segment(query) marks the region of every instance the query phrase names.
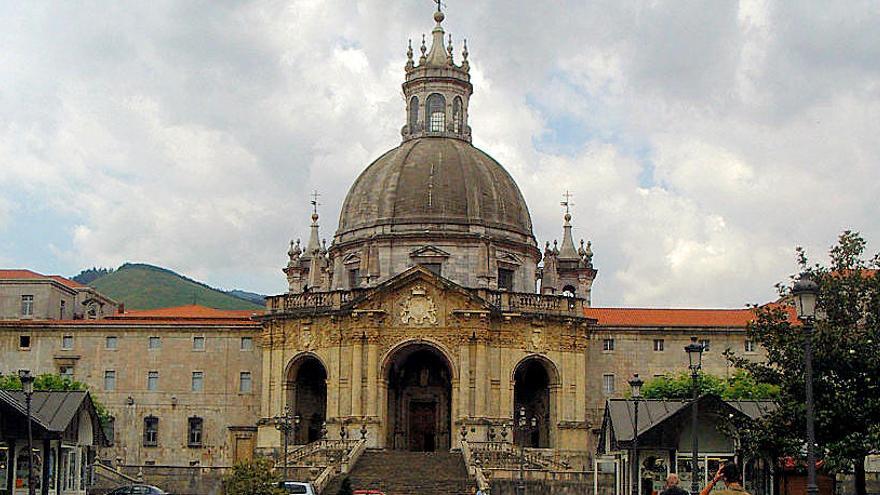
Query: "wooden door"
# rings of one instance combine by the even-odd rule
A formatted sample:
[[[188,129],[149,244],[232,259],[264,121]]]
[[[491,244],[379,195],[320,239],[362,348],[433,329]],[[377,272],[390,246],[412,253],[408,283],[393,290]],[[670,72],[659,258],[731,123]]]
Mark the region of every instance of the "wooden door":
[[[411,402],[409,409],[409,450],[430,452],[436,450],[436,438],[437,406],[437,402]]]

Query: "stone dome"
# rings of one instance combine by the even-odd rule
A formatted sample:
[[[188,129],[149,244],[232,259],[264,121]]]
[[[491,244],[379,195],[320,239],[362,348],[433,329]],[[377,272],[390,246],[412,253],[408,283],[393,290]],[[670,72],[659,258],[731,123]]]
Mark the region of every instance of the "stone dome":
[[[446,137],[425,137],[406,141],[402,145],[387,152],[372,163],[356,180],[349,191],[342,206],[336,240],[351,240],[360,236],[354,233],[362,228],[374,233],[378,230],[386,232],[473,231],[471,226],[483,226],[488,231],[511,231],[534,240],[528,207],[516,183],[506,170],[490,156],[463,140]],[[389,225],[391,229],[380,229]]]

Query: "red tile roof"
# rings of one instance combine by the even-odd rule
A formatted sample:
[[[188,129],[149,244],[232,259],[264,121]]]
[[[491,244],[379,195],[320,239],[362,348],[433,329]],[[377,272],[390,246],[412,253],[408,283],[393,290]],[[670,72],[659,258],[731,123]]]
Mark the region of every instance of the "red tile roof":
[[[111,315],[101,319],[89,320],[30,320],[0,321],[0,326],[11,324],[18,326],[73,325],[80,326],[112,325],[121,326],[149,326],[153,325],[186,327],[191,326],[241,326],[260,327],[259,323],[250,318],[259,311],[247,310],[222,310],[196,305],[185,305],[176,307],[128,311],[124,313]]]
[[[77,289],[84,288],[85,286],[74,281],[58,275],[45,275],[26,269],[0,269],[0,280],[52,280],[72,289]]]
[[[584,308],[585,316],[598,320],[598,326],[645,327],[745,327],[755,319],[755,310],[749,308],[741,309],[671,309],[663,308],[659,309],[641,308]],[[796,321],[796,316],[793,308],[787,308],[792,321]]]
[[[168,318],[177,319],[247,319],[260,311],[248,310],[224,310],[206,307],[199,305],[186,305],[182,306],[144,310],[129,310],[124,313],[113,315],[107,318],[120,319],[164,319]]]

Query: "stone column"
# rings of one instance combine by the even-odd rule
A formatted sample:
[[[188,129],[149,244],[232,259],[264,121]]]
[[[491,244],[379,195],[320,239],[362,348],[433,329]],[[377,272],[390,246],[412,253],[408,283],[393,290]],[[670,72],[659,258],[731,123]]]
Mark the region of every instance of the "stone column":
[[[363,340],[357,337],[352,345],[352,352],[351,393],[351,416],[362,416],[363,409],[362,396],[362,391],[363,385],[362,374],[363,366],[362,362],[363,356]]]
[[[365,415],[373,417],[377,417],[379,412],[378,403],[378,374],[379,370],[378,357],[378,345],[374,342],[369,342],[367,346],[367,401]]]
[[[469,417],[470,375],[470,354],[468,345],[461,345],[459,349],[459,370],[458,417]]]
[[[483,342],[477,341],[476,346],[475,393],[475,415],[478,417],[486,417],[488,414],[488,374],[488,360],[486,344]]]
[[[327,418],[334,418],[339,416],[340,379],[339,364],[340,358],[340,346],[335,346],[329,349],[330,358],[328,362],[329,370],[328,368],[327,408]]]

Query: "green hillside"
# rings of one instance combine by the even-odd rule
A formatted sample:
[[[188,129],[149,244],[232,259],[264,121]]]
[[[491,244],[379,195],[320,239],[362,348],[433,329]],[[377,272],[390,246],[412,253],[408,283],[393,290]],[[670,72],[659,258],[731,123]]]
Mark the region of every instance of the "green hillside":
[[[116,270],[94,279],[89,285],[118,302],[124,302],[126,309],[150,309],[195,304],[218,309],[261,309],[260,305],[225,293],[166,269],[144,264],[126,263]]]

